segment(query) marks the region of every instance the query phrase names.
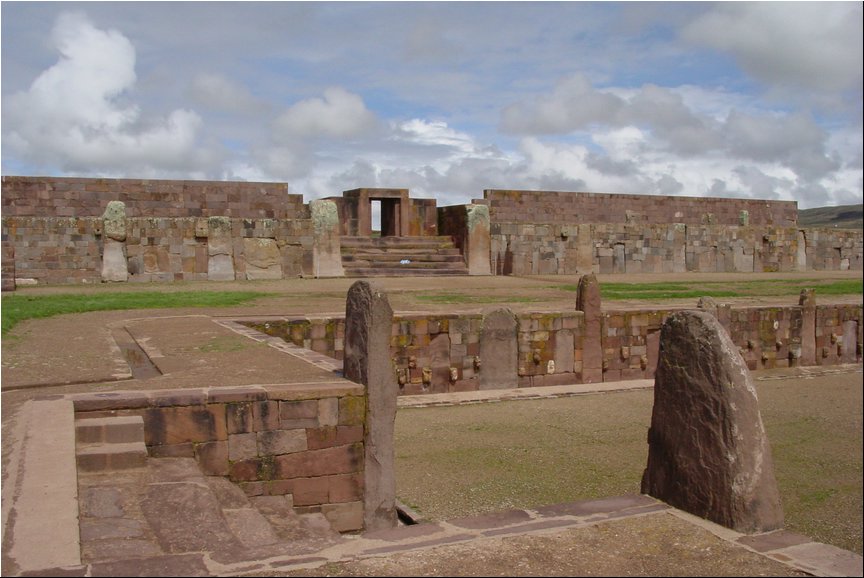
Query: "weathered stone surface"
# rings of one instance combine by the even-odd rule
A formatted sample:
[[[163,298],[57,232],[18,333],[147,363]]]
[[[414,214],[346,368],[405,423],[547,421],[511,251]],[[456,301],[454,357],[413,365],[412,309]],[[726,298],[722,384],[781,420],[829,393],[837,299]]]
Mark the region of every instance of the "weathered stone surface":
[[[679,311],[668,317],[661,328],[660,355],[655,381],[652,421],[648,436],[649,457],[642,481],[642,491],[674,506],[740,532],[751,533],[770,531],[782,527],[783,517],[770,448],[762,422],[755,389],[747,367],[733,342],[713,315],[697,311]]]
[[[13,291],[16,289],[15,270],[15,251],[14,246],[3,240],[2,247],[2,270],[0,270],[0,278],[2,278],[2,291]]]
[[[799,305],[801,308],[801,343],[800,356],[798,360],[799,364],[805,366],[816,365],[816,298],[814,289],[803,289],[799,296]]]
[[[577,289],[576,310],[584,312],[583,354],[582,365],[582,383],[597,383],[603,381],[603,354],[601,337],[602,325],[601,300],[600,288],[596,276],[592,273],[581,277]]]
[[[104,241],[101,276],[103,282],[124,282],[128,280],[128,269],[125,242],[119,241],[106,237]]]
[[[230,219],[226,217],[215,216],[208,218],[208,279],[217,281],[234,280],[235,276],[233,257],[233,244]]]
[[[103,222],[103,233],[107,239],[111,239],[120,242],[125,242],[127,233],[126,230],[126,208],[123,202],[114,200],[109,202],[102,216]]]
[[[342,264],[340,234],[341,230],[338,209],[334,201],[323,199],[310,201],[309,205],[313,227],[313,273],[316,278],[323,277],[344,277],[344,270]]]
[[[366,281],[357,281],[350,288],[347,295],[344,349],[344,374],[346,378],[366,386],[364,498],[364,527],[368,532],[396,526],[394,432],[398,387],[389,347],[393,313],[386,295]]]
[[[501,389],[518,387],[518,362],[519,358],[518,343],[518,321],[514,313],[510,309],[504,308],[492,311],[484,315],[480,335],[480,357],[482,365],[479,374],[479,389]]]
[[[466,217],[467,231],[465,253],[469,275],[491,275],[491,254],[490,217],[488,205],[470,204],[466,206],[467,213]]]
[[[282,255],[275,239],[261,238],[243,238],[243,247],[246,264],[246,276],[248,280],[271,279],[282,279]]]

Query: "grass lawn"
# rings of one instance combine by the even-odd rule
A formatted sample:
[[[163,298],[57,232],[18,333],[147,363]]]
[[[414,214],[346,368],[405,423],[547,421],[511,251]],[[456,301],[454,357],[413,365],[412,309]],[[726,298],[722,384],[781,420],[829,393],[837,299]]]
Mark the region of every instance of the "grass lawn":
[[[515,401],[447,407],[399,409],[396,426],[396,461],[397,497],[427,519],[442,520],[515,508],[524,508],[640,492],[641,477],[647,461],[647,432],[651,419],[653,390],[636,391],[540,400]],[[814,390],[811,382],[756,381],[763,418],[771,446],[788,530],[861,554],[862,550],[862,394],[859,375],[853,376],[860,383],[831,385]]]
[[[243,292],[187,291],[175,292],[141,291],[139,292],[104,292],[89,294],[24,295],[3,295],[2,304],[2,332],[4,336],[18,323],[27,319],[44,318],[62,314],[98,311],[193,307],[223,307],[239,305],[269,295],[261,292]]]

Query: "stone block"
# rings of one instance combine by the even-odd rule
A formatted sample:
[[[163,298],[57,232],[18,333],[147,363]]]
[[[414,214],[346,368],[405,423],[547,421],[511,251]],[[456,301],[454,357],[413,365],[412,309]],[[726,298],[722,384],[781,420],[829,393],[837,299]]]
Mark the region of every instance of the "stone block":
[[[228,457],[232,462],[236,462],[256,458],[259,454],[257,442],[257,434],[253,432],[249,433],[241,433],[229,435],[227,444],[228,450]]]
[[[296,429],[294,430],[278,430],[266,431],[257,433],[258,445],[260,454],[265,455],[276,455],[292,453],[307,450],[307,438],[305,429]]]
[[[145,409],[145,439],[148,446],[167,445],[190,442],[202,442],[227,440],[227,433],[224,406],[219,405],[222,411],[214,411],[206,406],[186,406]]]
[[[205,475],[216,476],[229,476],[229,468],[228,442],[222,441],[200,443],[195,447],[196,457],[199,465],[202,471]]]

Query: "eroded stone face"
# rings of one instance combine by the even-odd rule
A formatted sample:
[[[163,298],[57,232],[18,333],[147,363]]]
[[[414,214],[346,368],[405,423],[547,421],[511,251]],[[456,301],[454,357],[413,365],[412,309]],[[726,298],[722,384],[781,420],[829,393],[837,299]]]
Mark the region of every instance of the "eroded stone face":
[[[602,324],[601,297],[599,284],[593,272],[580,278],[577,290],[576,310],[584,312],[583,364],[582,383],[597,383],[603,381],[603,356],[601,336]]]
[[[649,459],[642,481],[642,492],[696,515],[744,533],[764,532],[783,527],[783,516],[770,448],[761,418],[756,391],[746,364],[726,332],[712,314],[695,311],[681,311],[670,315],[661,328],[659,360],[655,378],[655,395],[651,426],[649,432]]]
[[[482,367],[479,373],[479,389],[495,389],[516,388],[518,384],[518,320],[512,311],[506,308],[501,308],[484,315],[480,337],[480,357],[482,361]]]
[[[395,462],[394,443],[395,421],[398,386],[389,347],[393,315],[387,296],[367,281],[356,281],[349,290],[346,302],[344,373],[346,378],[366,386],[364,481],[364,528],[369,531],[391,528],[397,524],[395,501]]]

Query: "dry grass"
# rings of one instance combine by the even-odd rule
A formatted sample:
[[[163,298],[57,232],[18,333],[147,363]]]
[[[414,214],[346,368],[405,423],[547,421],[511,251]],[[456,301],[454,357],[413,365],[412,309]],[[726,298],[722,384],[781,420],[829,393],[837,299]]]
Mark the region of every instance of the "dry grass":
[[[426,518],[440,520],[513,508],[522,508],[639,492],[642,472],[647,460],[647,431],[650,424],[653,392],[644,390],[599,395],[418,409],[400,409],[396,426],[397,496]],[[859,372],[836,384],[823,385],[817,390],[805,380],[757,381],[763,418],[773,449],[776,473],[786,516],[786,528],[825,543],[862,553],[862,396]]]

